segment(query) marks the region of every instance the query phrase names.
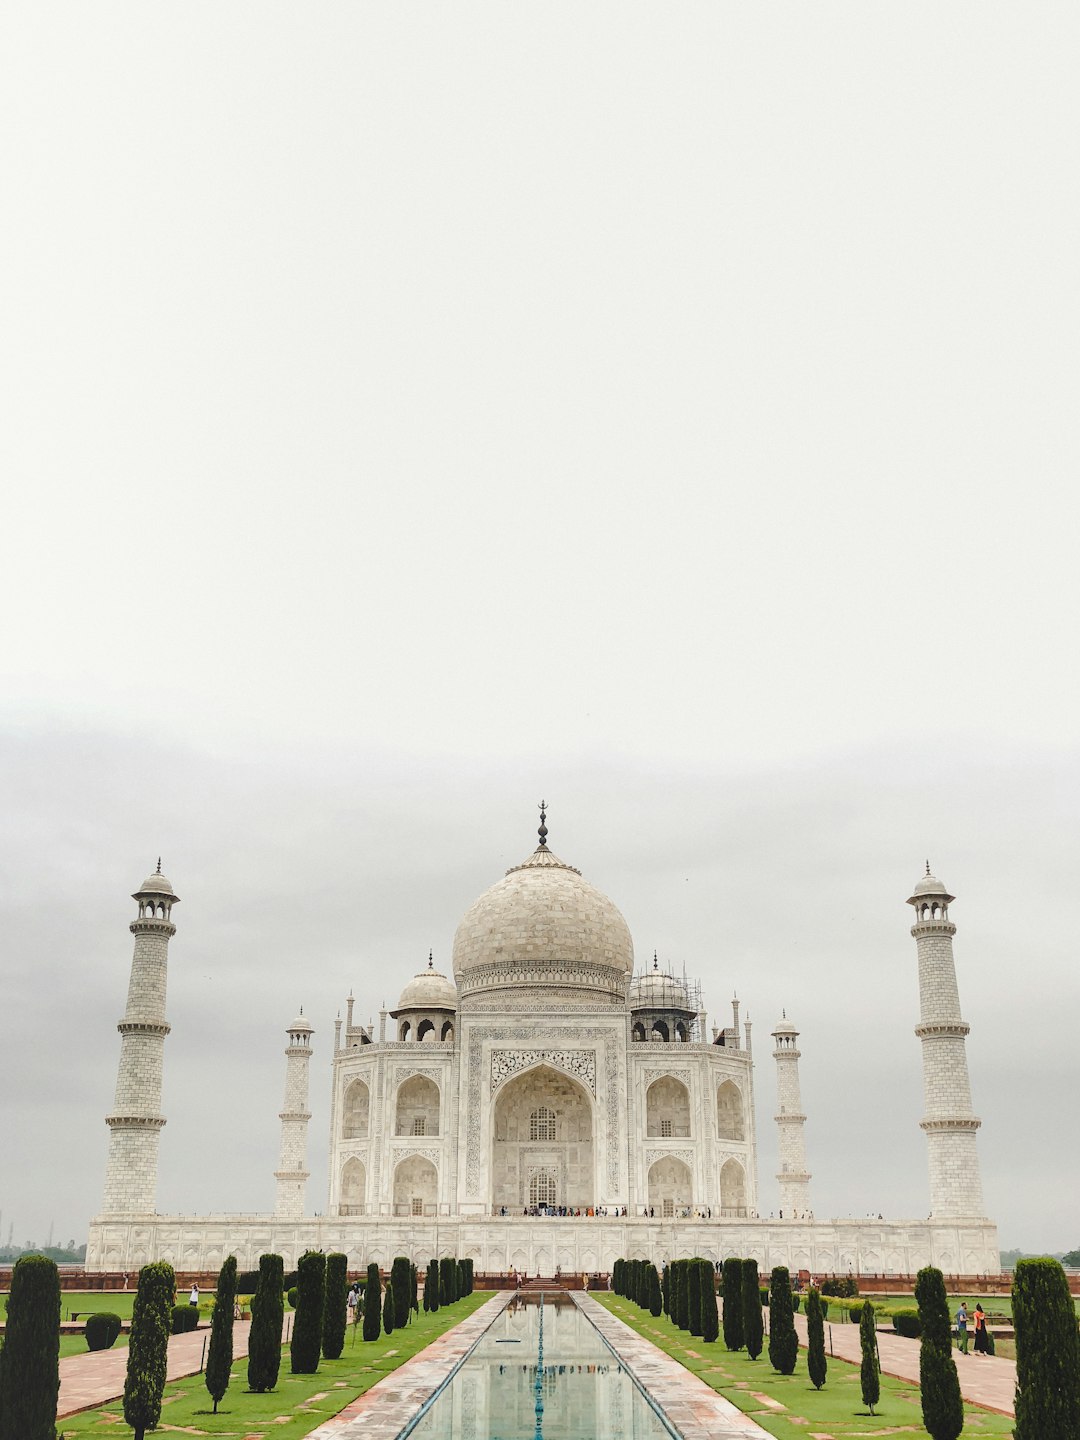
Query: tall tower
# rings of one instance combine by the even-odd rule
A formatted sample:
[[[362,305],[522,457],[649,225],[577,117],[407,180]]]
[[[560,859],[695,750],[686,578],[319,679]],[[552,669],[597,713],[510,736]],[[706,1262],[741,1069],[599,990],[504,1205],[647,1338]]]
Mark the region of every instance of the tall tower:
[[[155,1209],[158,1149],[165,1118],[161,1113],[164,1041],[170,1029],[165,1017],[168,942],[175,933],[170,910],[179,901],[169,881],[161,873],[159,860],[157,869],[132,897],[138,904],[138,915],[129,928],[135,939],[125,1014],[118,1027],[122,1040],[113,1111],[105,1118],[110,1134],[102,1215],[153,1214]]]
[[[806,1168],[805,1143],[803,1128],[806,1117],[802,1110],[798,1063],[801,1053],[797,1047],[798,1032],[792,1023],[786,1020],[786,1011],[772,1032],[775,1043],[774,1053],[777,1069],[778,1112],[775,1118],[778,1128],[780,1171],[776,1174],[779,1184],[781,1216],[785,1219],[803,1216],[809,1212],[809,1182],[811,1177]]]
[[[922,1044],[925,1113],[920,1125],[927,1137],[929,1153],[931,1217],[983,1217],[982,1190],[975,1135],[981,1121],[973,1114],[966,1056],[966,1038],[970,1027],[961,1018],[952,943],[956,927],[948,918],[948,904],[954,899],[939,880],[931,875],[928,861],[925,872],[907,903],[915,907],[916,921],[910,932],[917,942],[919,973],[920,1022],[915,1031]]]
[[[304,1216],[306,1182],[309,1176],[306,1166],[307,1127],[311,1117],[308,1106],[311,1051],[310,1038],[314,1031],[305,1019],[301,1010],[300,1014],[288,1027],[285,1088],[283,1109],[279,1117],[282,1124],[279,1168],[275,1173],[277,1184],[275,1218],[298,1219]]]

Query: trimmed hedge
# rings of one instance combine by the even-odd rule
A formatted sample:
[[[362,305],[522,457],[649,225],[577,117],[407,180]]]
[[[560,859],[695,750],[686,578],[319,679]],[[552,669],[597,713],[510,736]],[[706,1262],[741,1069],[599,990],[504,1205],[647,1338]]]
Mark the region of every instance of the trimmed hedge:
[[[322,1322],[322,1353],[328,1360],[338,1359],[343,1351],[347,1324],[347,1298],[348,1294],[347,1257],[344,1253],[336,1252],[328,1255],[326,1262],[323,1317]]]
[[[788,1267],[778,1266],[771,1271],[770,1292],[770,1329],[768,1353],[770,1363],[775,1370],[784,1375],[790,1375],[794,1371],[798,1355],[798,1338],[794,1323],[790,1274]]]
[[[300,1258],[298,1266],[297,1307],[290,1348],[290,1368],[292,1374],[315,1374],[320,1362],[325,1292],[326,1257],[322,1251],[307,1251]]]
[[[235,1256],[229,1256],[222,1265],[217,1281],[214,1306],[211,1321],[211,1333],[204,1380],[208,1391],[213,1401],[215,1412],[230,1383],[233,1354],[233,1334],[236,1264]]]
[[[59,1380],[60,1285],[57,1265],[45,1256],[34,1254],[21,1257],[15,1264],[8,1301],[6,1335],[0,1363],[0,1437],[4,1440],[54,1440]]]
[[[286,1300],[291,1309],[296,1309],[298,1298],[298,1290],[295,1285],[287,1290],[286,1295]]]
[[[1017,1359],[1016,1424],[1014,1436],[1019,1440],[1080,1440],[1080,1342],[1075,1311],[1063,1267],[1055,1260],[1042,1258],[1017,1261],[1012,1290]]]
[[[198,1307],[187,1304],[178,1304],[171,1307],[171,1334],[176,1335],[192,1332],[197,1328],[199,1317]]]
[[[160,1419],[162,1397],[166,1376],[170,1310],[175,1292],[175,1276],[172,1266],[164,1261],[142,1266],[133,1307],[123,1400],[124,1420],[135,1431],[135,1440],[142,1440],[146,1431],[156,1429]]]
[[[88,1316],[84,1329],[88,1350],[99,1351],[112,1348],[122,1329],[121,1317],[111,1312],[98,1312]]]
[[[251,1299],[251,1325],[249,1334],[248,1373],[248,1388],[257,1394],[271,1390],[277,1385],[281,1356],[281,1336],[284,1313],[283,1288],[283,1261],[281,1255],[265,1254],[261,1256],[258,1285]]]
[[[918,1310],[914,1308],[906,1308],[895,1311],[891,1317],[894,1333],[909,1338],[919,1338],[923,1332]]]

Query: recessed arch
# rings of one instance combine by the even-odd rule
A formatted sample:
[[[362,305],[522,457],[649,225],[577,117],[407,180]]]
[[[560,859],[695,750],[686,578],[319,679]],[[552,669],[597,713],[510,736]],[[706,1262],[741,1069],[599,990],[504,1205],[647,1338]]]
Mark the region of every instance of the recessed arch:
[[[491,1203],[494,1211],[520,1214],[531,1205],[543,1203],[561,1208],[584,1209],[595,1204],[595,1171],[593,1101],[588,1092],[573,1077],[542,1063],[519,1073],[503,1085],[493,1099],[492,1124]],[[554,1200],[530,1200],[531,1178],[542,1172],[554,1177]],[[545,1194],[551,1195],[550,1185],[545,1182]]]
[[[655,1162],[650,1168],[648,1176],[648,1194],[650,1211],[657,1216],[675,1216],[692,1205],[692,1176],[688,1165],[673,1156],[665,1156]]]
[[[424,1156],[412,1155],[401,1161],[394,1170],[394,1210],[396,1215],[417,1216],[431,1215],[436,1212],[438,1192],[438,1177],[435,1165]]]
[[[347,1085],[343,1099],[343,1122],[342,1133],[344,1138],[367,1138],[369,1132],[370,1094],[368,1086],[363,1079],[355,1078]]]
[[[741,1141],[745,1139],[745,1124],[742,1092],[732,1080],[725,1080],[717,1089],[717,1118],[718,1134],[720,1138]]]
[[[360,1158],[352,1157],[345,1164],[342,1170],[339,1199],[339,1214],[344,1215],[363,1214],[366,1197],[366,1169]]]
[[[443,1024],[440,1037],[442,1042],[452,1042],[454,1038],[454,1028],[453,1024],[450,1020],[446,1020]]]
[[[649,1137],[676,1137],[687,1138],[690,1134],[690,1097],[688,1087],[672,1076],[662,1076],[649,1086],[646,1095],[646,1132]]]
[[[745,1170],[738,1160],[730,1157],[722,1166],[720,1175],[721,1213],[725,1216],[744,1216],[747,1212],[746,1183]]]
[[[426,1040],[434,1040],[437,1038],[435,1024],[429,1019],[425,1018],[419,1022],[417,1029],[417,1041],[422,1042]]]
[[[397,1092],[395,1133],[399,1135],[428,1136],[438,1136],[440,1132],[440,1097],[438,1087],[427,1077],[414,1075],[402,1083]]]

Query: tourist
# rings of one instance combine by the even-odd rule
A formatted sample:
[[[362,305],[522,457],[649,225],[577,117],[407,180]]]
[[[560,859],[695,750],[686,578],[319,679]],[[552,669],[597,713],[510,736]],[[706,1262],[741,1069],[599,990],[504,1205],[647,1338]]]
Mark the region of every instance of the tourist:
[[[986,1325],[986,1318],[981,1303],[976,1303],[974,1315],[975,1329],[974,1350],[977,1355],[989,1355],[989,1337]]]
[[[193,1283],[191,1289],[189,1297],[189,1305],[193,1307],[197,1307],[199,1302],[199,1288],[197,1283]]]
[[[968,1314],[965,1303],[961,1301],[956,1316],[956,1331],[958,1348],[962,1353],[967,1354],[969,1341],[968,1330]]]

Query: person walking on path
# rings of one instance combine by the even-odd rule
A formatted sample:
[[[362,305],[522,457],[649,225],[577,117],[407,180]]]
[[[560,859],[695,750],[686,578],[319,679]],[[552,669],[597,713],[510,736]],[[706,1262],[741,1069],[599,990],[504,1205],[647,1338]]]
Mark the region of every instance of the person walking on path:
[[[986,1318],[981,1304],[977,1302],[974,1314],[975,1335],[974,1342],[974,1350],[977,1355],[989,1355],[989,1338],[986,1323]]]
[[[199,1303],[199,1288],[197,1283],[193,1283],[189,1297],[189,1305],[193,1307],[197,1307]]]
[[[961,1353],[967,1354],[969,1342],[968,1325],[968,1315],[966,1304],[961,1301],[956,1317],[956,1328],[958,1348]]]

